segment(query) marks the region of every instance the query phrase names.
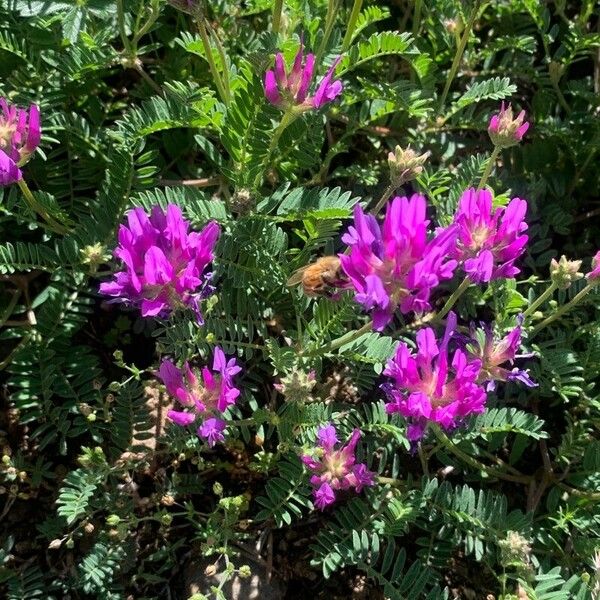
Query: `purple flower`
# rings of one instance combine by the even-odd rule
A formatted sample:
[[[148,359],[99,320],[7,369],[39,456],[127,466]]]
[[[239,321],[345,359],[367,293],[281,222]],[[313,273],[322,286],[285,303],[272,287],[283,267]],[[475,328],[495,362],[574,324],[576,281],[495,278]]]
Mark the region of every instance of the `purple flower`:
[[[113,254],[123,262],[125,270],[116,273],[113,280],[100,284],[100,292],[140,307],[142,316],[166,316],[173,310],[183,305],[191,306],[201,319],[198,303],[207,290],[208,277],[203,273],[214,257],[213,251],[221,230],[216,222],[209,222],[200,233],[194,232],[188,233],[189,224],[182,216],[181,210],[175,204],[168,204],[166,213],[158,206],[153,207],[149,218],[142,208],[135,208],[128,212],[128,227],[121,225],[118,234],[119,246]]]
[[[512,199],[506,207],[500,207],[494,210],[492,206],[492,194],[487,190],[476,190],[470,187],[461,196],[455,222],[458,227],[458,241],[453,255],[462,265],[469,278],[475,283],[488,282],[493,279],[504,278],[512,278],[521,271],[513,263],[523,252],[529,237],[524,232],[528,227],[524,219],[527,209],[527,201],[517,198]]]
[[[314,97],[310,97],[308,93],[313,77],[315,65],[315,56],[311,52],[304,57],[304,47],[301,39],[300,46],[289,74],[287,74],[283,54],[276,53],[274,69],[266,71],[264,84],[265,96],[270,103],[284,110],[293,106],[298,107],[303,111],[321,107],[327,103],[332,101],[342,92],[343,86],[341,80],[332,81],[334,71],[341,58],[337,58],[317,87]]]
[[[447,255],[455,245],[456,237],[455,227],[439,230],[435,238],[428,242],[427,229],[429,221],[425,219],[426,203],[424,196],[416,194],[410,198],[397,196],[388,205],[384,221],[381,227],[373,215],[365,214],[358,204],[354,210],[354,224],[341,239],[352,248],[350,254],[339,254],[342,266],[356,291],[355,299],[368,311],[372,311],[374,329],[381,330],[391,319],[398,307],[402,313],[419,312],[430,309],[429,299],[432,290],[444,279],[451,278],[457,263],[453,260],[447,260]]]
[[[589,282],[595,281],[593,282],[597,283],[600,279],[600,249],[592,259],[592,270],[585,275]]]
[[[353,489],[358,493],[366,486],[373,486],[375,473],[369,471],[366,465],[361,463],[356,464],[355,449],[361,435],[361,431],[355,428],[347,445],[341,448],[335,449],[338,442],[336,431],[333,425],[329,424],[320,428],[317,433],[318,449],[318,458],[306,454],[301,457],[302,462],[313,472],[310,481],[313,487],[313,494],[316,507],[322,510],[335,501],[335,490]]]
[[[228,407],[234,405],[241,392],[235,385],[233,379],[242,370],[234,358],[227,360],[221,348],[215,347],[214,352],[212,370],[204,366],[198,374],[191,369],[188,361],[184,365],[183,370],[176,367],[174,363],[167,359],[163,360],[157,374],[162,380],[169,394],[176,398],[184,410],[169,410],[166,415],[171,421],[181,426],[186,426],[195,422],[199,417],[203,421],[197,431],[198,435],[206,440],[210,446],[224,439],[222,433],[226,426],[224,421],[211,415],[221,416]]]
[[[205,439],[210,447],[213,447],[216,443],[220,443],[224,441],[224,437],[223,432],[226,427],[226,423],[222,419],[214,418],[207,418],[198,429],[197,433],[201,437]]]
[[[472,328],[471,337],[467,342],[466,348],[471,357],[481,361],[481,370],[477,382],[486,384],[487,391],[494,391],[496,381],[502,381],[517,380],[529,387],[534,387],[538,385],[531,380],[527,372],[516,367],[511,370],[501,366],[505,363],[513,364],[515,358],[531,356],[527,354],[517,355],[521,344],[521,336],[522,330],[520,325],[522,320],[520,318],[518,326],[513,329],[503,338],[498,338],[494,335],[490,326],[486,325],[478,329]]]
[[[502,101],[500,112],[491,117],[488,128],[488,132],[494,145],[505,148],[518,144],[529,127],[529,123],[524,121],[525,115],[525,111],[521,111],[517,117],[513,118],[512,108],[509,104],[506,109]]]
[[[444,337],[439,347],[432,328],[421,329],[417,334],[417,355],[404,343],[400,343],[394,356],[388,361],[384,374],[392,378],[393,383],[382,385],[390,401],[386,406],[387,413],[399,413],[409,420],[407,435],[409,440],[414,441],[421,438],[429,422],[435,422],[445,429],[454,428],[466,416],[483,412],[486,400],[486,393],[479,383],[481,368],[481,360],[471,358],[458,348],[451,357],[448,348],[449,340],[456,326],[456,315],[450,311]]]
[[[40,117],[39,108],[35,105],[31,105],[27,110],[9,104],[4,98],[0,98],[0,185],[9,185],[21,179],[23,174],[20,169],[28,160],[39,144],[41,135]]]

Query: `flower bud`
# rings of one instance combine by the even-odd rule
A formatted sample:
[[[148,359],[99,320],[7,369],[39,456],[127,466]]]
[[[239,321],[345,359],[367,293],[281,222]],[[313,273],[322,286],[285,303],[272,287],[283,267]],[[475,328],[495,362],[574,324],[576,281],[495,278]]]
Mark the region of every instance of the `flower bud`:
[[[242,565],[239,569],[238,574],[239,572],[239,577],[243,579],[248,578],[253,574],[249,565]]]
[[[503,101],[499,113],[492,116],[488,128],[488,132],[494,145],[501,148],[507,148],[518,144],[529,127],[529,123],[525,120],[525,111],[521,111],[515,119],[511,108],[510,103],[506,109]]]
[[[456,35],[460,35],[464,28],[464,23],[460,15],[455,16],[457,17],[452,18],[444,19],[443,23],[444,27],[449,34]]]
[[[295,368],[280,379],[280,383],[274,384],[274,388],[284,396],[286,401],[291,402],[304,403],[314,401],[311,393],[316,384],[315,372],[311,370],[308,374]]]
[[[93,274],[96,273],[98,266],[109,259],[110,257],[106,252],[105,246],[100,243],[86,246],[80,250],[81,260],[82,264],[89,265],[89,273]]]
[[[567,289],[576,281],[584,277],[583,273],[579,272],[582,262],[581,260],[568,260],[565,255],[562,255],[558,262],[553,258],[550,263],[550,276],[552,281],[561,289]]]
[[[219,482],[215,482],[213,485],[213,493],[218,496],[222,496],[223,494],[223,487]]]
[[[430,155],[429,151],[419,155],[409,147],[405,150],[400,145],[397,145],[394,152],[389,152],[388,157],[388,162],[390,170],[390,180],[395,186],[399,186],[406,182],[413,180],[423,171],[423,166]]]
[[[528,564],[531,552],[531,548],[528,540],[522,536],[519,532],[513,531],[508,531],[505,539],[499,541],[502,558],[502,564],[507,565],[511,563],[517,563]]]
[[[159,519],[162,525],[168,526],[172,523],[173,519],[173,516],[169,513],[164,512],[160,515]]]
[[[93,533],[95,529],[94,525],[92,523],[88,523],[84,526],[84,530],[88,535]]]
[[[236,190],[232,196],[230,203],[232,211],[240,215],[246,215],[251,212],[254,207],[255,200],[250,190],[243,188],[242,189]]]
[[[111,526],[115,526],[119,524],[121,520],[119,516],[115,514],[110,514],[106,519],[106,523]]]

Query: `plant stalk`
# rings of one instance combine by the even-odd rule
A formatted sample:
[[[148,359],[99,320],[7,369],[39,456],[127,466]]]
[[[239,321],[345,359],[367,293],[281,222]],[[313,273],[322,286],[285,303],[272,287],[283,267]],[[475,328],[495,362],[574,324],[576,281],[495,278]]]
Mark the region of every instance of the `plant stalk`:
[[[329,0],[326,17],[324,34],[316,54],[316,63],[319,63],[325,51],[334,26],[337,13],[337,0]]]
[[[533,328],[530,334],[529,339],[533,338],[536,334],[576,306],[580,302],[584,299],[587,294],[596,286],[592,284],[589,284],[581,290],[571,301],[559,308],[556,312],[545,319]]]
[[[524,318],[529,316],[534,313],[537,308],[549,298],[551,297],[556,289],[558,289],[558,285],[553,281],[543,293],[522,313]]]
[[[373,209],[372,214],[376,216],[385,204],[396,187],[393,183],[390,183],[385,189],[382,195]]]
[[[415,0],[414,14],[413,18],[412,33],[416,37],[420,29],[421,21],[422,10],[423,0]]]
[[[54,219],[47,211],[35,198],[24,179],[20,179],[17,183],[30,209],[39,215],[46,223],[49,229],[50,229],[56,233],[63,234],[68,233],[69,229]]]
[[[498,157],[500,153],[501,149],[499,146],[495,146],[486,164],[484,172],[477,188],[477,192],[483,189],[490,175]]]
[[[446,302],[442,308],[439,313],[437,313],[431,323],[441,321],[448,313],[452,309],[454,305],[460,297],[466,290],[470,285],[470,280],[466,276],[459,286],[451,295]]]
[[[445,86],[440,99],[438,110],[438,114],[441,113],[444,105],[451,85],[456,75],[474,23],[479,10],[480,0],[475,0],[471,14],[460,39],[460,42],[457,48]]]
[[[363,4],[363,0],[354,0],[354,2],[351,13],[349,18],[345,35],[343,39],[342,46],[342,52],[346,52],[348,49],[351,43],[357,21]]]
[[[229,90],[225,88],[224,84],[216,64],[213,53],[211,44],[204,20],[204,18],[198,18],[198,28],[209,66],[212,75],[220,97],[224,104],[228,106],[230,102]]]
[[[432,425],[431,429],[436,437],[445,449],[470,466],[475,469],[486,473],[491,476],[501,479],[518,483],[529,484],[531,478],[525,475],[515,475],[509,474],[484,464],[459,449],[437,425]]]
[[[314,354],[321,355],[331,352],[359,338],[366,333],[372,330],[373,322],[370,320],[357,330],[351,331],[338,338],[333,340],[319,348]]]
[[[272,20],[272,30],[277,36],[279,33],[281,24],[281,20],[283,5],[283,0],[275,0],[273,5]]]

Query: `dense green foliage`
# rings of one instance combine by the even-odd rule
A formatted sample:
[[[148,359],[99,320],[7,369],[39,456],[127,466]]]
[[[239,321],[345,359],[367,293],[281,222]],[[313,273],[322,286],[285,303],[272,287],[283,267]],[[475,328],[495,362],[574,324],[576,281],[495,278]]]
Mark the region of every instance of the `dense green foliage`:
[[[185,565],[204,554],[230,577],[249,560],[240,547],[253,548],[257,540],[276,576],[293,581],[288,595],[350,598],[353,578],[366,575],[367,597],[444,599],[474,589],[476,598],[588,599],[600,597],[600,564],[595,572],[592,558],[600,548],[600,297],[597,287],[573,310],[532,335],[532,328],[585,287],[583,279],[542,305],[526,325],[525,345],[535,389],[504,384],[488,395],[488,410],[442,440],[426,439],[420,457],[411,452],[402,418],[386,414],[379,385],[383,366],[399,340],[413,341],[416,324],[399,316],[385,331],[356,334],[367,318],[348,293],[338,300],[308,298],[285,283],[294,271],[323,255],[344,251],[340,240],[356,203],[375,204],[389,185],[388,153],[397,144],[431,154],[423,173],[407,187],[426,194],[440,224],[449,223],[463,189],[479,183],[492,149],[486,129],[502,98],[526,110],[532,126],[523,143],[503,151],[489,182],[499,203],[514,195],[528,200],[529,243],[519,278],[469,288],[454,307],[464,321],[486,319],[503,330],[548,287],[550,259],[561,255],[584,260],[584,271],[600,246],[598,161],[600,156],[600,11],[594,1],[542,3],[534,0],[365,2],[352,30],[347,28],[354,3],[344,0],[285,0],[278,36],[272,29],[272,0],[205,0],[205,14],[196,18],[160,0],[0,0],[0,95],[19,105],[40,104],[44,131],[40,150],[23,172],[39,206],[68,231],[57,234],[24,202],[18,186],[0,188],[0,375],[2,379],[2,455],[0,582],[10,600],[42,598],[186,598]],[[214,265],[217,293],[208,302],[202,327],[189,313],[176,313],[168,320],[140,318],[139,312],[106,303],[97,288],[113,270],[117,228],[128,208],[178,203],[196,230],[213,218],[222,228]],[[243,363],[242,392],[226,444],[208,450],[194,434],[165,422],[163,414],[171,402],[154,377],[160,357],[206,360],[216,343]],[[337,72],[345,90],[338,102],[308,113],[274,137],[282,113],[265,101],[262,79],[278,48],[291,60],[300,34],[326,66],[343,53]],[[343,437],[362,428],[361,456],[380,477],[376,486],[340,499],[330,511],[314,512],[308,475],[297,455],[314,445],[316,426],[333,421]],[[287,403],[272,385],[296,370],[317,372],[310,403]],[[438,309],[458,284],[455,280],[436,291]],[[317,581],[286,563],[285,554],[317,575]],[[204,36],[208,36],[217,79],[210,73]],[[210,598],[226,597],[215,587]]]

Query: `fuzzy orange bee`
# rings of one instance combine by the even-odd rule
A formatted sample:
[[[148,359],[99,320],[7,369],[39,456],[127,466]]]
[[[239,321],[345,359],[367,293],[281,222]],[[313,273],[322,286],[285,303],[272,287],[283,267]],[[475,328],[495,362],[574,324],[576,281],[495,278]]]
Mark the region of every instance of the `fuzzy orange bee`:
[[[336,256],[326,256],[318,259],[314,262],[294,272],[287,282],[288,286],[302,285],[303,291],[307,296],[312,297],[324,296],[329,297],[333,296],[335,292],[335,288],[344,288],[348,286],[348,281],[342,269],[340,259]]]

